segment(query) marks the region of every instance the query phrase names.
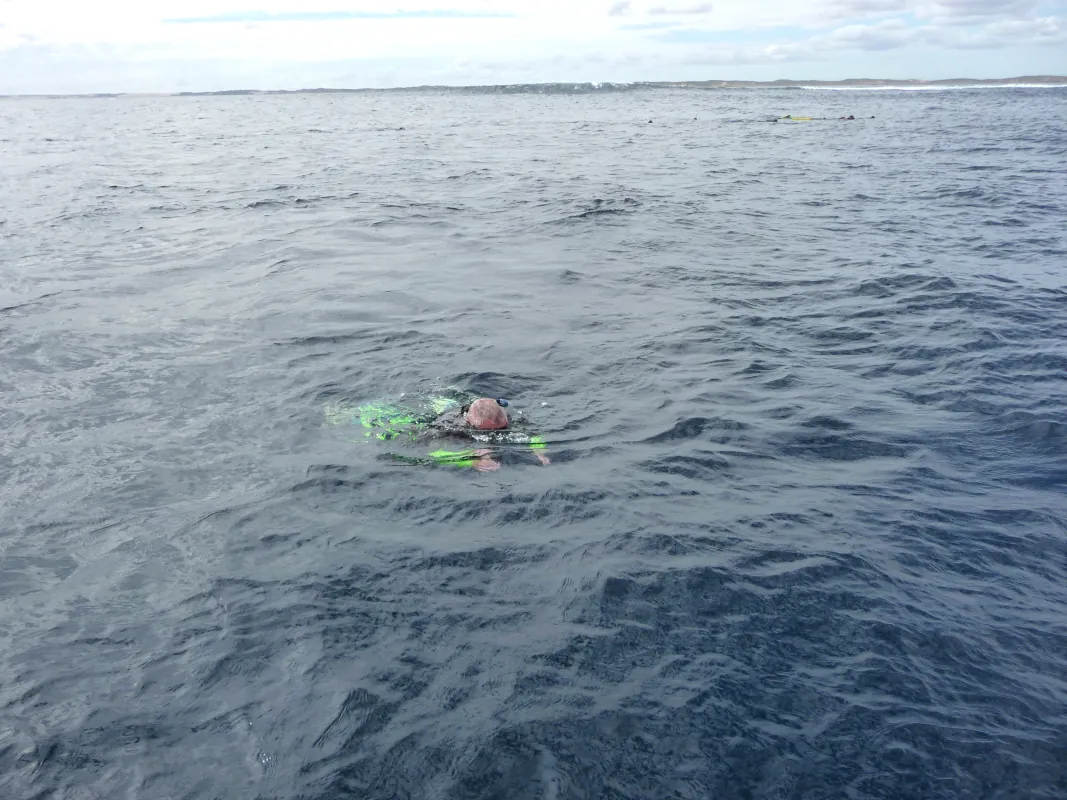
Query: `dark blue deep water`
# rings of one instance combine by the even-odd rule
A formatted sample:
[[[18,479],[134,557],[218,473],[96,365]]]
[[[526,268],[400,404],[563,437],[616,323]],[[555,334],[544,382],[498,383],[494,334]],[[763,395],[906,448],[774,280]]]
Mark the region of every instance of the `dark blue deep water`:
[[[679,91],[491,95],[461,92],[0,101],[0,797],[72,800],[710,798],[1067,798],[1067,90],[1003,89],[937,92]],[[428,392],[441,385],[507,397],[549,438],[550,467],[512,451],[497,472],[395,466],[378,458],[386,445],[326,422],[325,407]],[[767,122],[785,113],[833,118],[809,123]]]

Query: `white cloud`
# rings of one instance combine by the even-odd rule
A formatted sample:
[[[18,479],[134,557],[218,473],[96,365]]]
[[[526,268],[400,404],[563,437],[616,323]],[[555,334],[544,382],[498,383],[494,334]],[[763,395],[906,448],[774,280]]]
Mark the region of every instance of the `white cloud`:
[[[879,23],[866,25],[850,25],[839,28],[817,40],[828,47],[846,49],[875,50],[883,50],[899,48],[915,41],[920,30],[913,27],[898,19],[890,19]]]
[[[648,10],[649,15],[660,16],[666,15],[673,16],[701,15],[708,14],[714,10],[712,4],[708,3],[702,3],[685,6],[654,6]]]
[[[1037,0],[935,0],[917,8],[917,16],[943,20],[984,20],[1004,18],[1014,19],[1033,15],[1038,5]]]
[[[1067,23],[1051,16],[1029,20],[1009,20],[990,24],[974,32],[961,33],[956,35],[950,45],[959,48],[992,49],[1020,44],[1045,45],[1067,45]]]

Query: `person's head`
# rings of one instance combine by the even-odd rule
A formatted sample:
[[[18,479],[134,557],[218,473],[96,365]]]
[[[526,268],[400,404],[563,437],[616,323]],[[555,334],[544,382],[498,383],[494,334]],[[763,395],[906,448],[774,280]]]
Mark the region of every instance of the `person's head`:
[[[508,418],[504,409],[496,400],[488,398],[480,398],[472,403],[466,412],[465,419],[470,426],[477,429],[488,430],[508,428]]]

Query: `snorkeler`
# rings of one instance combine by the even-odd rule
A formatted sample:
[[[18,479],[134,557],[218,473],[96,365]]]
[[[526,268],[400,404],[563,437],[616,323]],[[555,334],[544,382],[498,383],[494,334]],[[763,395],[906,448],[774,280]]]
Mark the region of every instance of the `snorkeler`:
[[[545,466],[550,464],[549,458],[542,452],[545,446],[542,438],[510,429],[511,422],[505,409],[508,405],[507,399],[483,398],[444,412],[428,425],[425,436],[444,436],[469,438],[478,442],[502,444],[527,444],[539,462]],[[478,460],[470,465],[480,470],[491,470],[499,468],[499,463],[491,458],[492,450],[487,449],[453,452],[439,450],[429,455],[440,463],[441,456],[453,457],[452,463],[459,463],[453,459],[458,456],[460,461],[466,461],[472,457]]]
[[[508,405],[507,401],[503,399],[480,398],[470,403],[445,411],[431,423],[431,428],[451,434],[463,435],[473,431],[494,431],[508,428],[510,421],[505,410]]]
[[[439,449],[419,458],[395,453],[382,454],[381,458],[408,465],[434,465],[469,466],[482,471],[497,470],[501,463],[492,457],[508,445],[525,445],[543,466],[551,463],[544,451],[547,445],[541,436],[525,431],[525,420],[518,411],[519,419],[514,424],[505,410],[509,405],[506,399],[457,397],[458,392],[452,392],[450,396],[434,396],[418,400],[404,399],[403,405],[390,403],[371,403],[352,409],[342,402],[328,404],[326,410],[327,420],[332,424],[344,424],[358,421],[366,430],[364,435],[385,441],[403,439],[416,443],[442,438],[465,439],[491,446],[456,450]]]

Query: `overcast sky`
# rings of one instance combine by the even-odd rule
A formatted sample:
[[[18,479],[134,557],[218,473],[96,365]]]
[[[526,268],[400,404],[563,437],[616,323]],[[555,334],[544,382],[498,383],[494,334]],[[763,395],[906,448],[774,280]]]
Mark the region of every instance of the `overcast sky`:
[[[139,92],[241,88],[374,87],[445,84],[712,79],[793,79],[1003,77],[1031,74],[1067,74],[1067,0],[679,0],[241,0],[76,0],[0,0],[0,93]]]

